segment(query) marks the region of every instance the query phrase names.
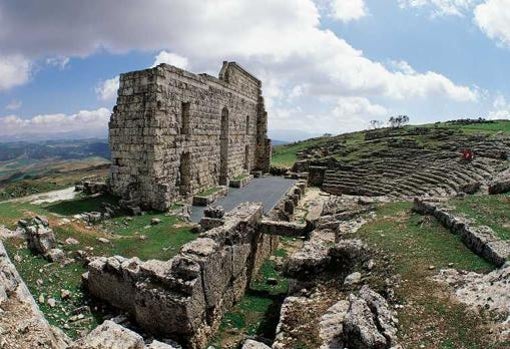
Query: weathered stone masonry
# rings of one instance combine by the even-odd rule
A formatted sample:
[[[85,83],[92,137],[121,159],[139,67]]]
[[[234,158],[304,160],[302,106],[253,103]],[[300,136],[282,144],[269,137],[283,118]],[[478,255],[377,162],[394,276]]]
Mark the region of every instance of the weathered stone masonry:
[[[183,246],[179,254],[169,261],[154,261],[141,262],[138,258],[126,259],[122,257],[99,258],[90,263],[88,269],[87,282],[89,291],[94,295],[132,314],[138,324],[150,332],[162,334],[179,342],[186,348],[198,349],[205,347],[211,336],[217,329],[224,313],[243,297],[245,290],[263,262],[276,249],[278,237],[261,233],[259,227],[262,216],[262,206],[258,204],[244,204],[227,214],[223,225],[201,234],[199,238]]]
[[[165,211],[176,200],[190,197],[207,188],[220,184],[228,184],[229,179],[255,170],[268,172],[271,148],[267,135],[267,116],[261,90],[261,82],[234,62],[224,62],[218,78],[205,74],[196,75],[166,64],[145,70],[121,74],[117,102],[109,124],[109,138],[112,155],[112,164],[109,184],[112,192],[130,203]]]

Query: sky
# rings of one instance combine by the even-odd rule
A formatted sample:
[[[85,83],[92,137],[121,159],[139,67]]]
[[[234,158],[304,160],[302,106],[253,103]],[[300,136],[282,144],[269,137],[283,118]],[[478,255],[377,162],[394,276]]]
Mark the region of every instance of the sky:
[[[269,132],[272,139],[291,140],[327,133],[335,134],[368,128],[370,120],[387,120],[390,116],[404,114],[415,124],[462,118],[510,119],[510,0],[147,0],[142,2],[138,0],[0,0],[0,140],[104,137],[107,133],[107,124],[115,102],[119,74],[166,63],[198,73],[217,75],[223,60],[235,61],[261,79],[269,117]]]

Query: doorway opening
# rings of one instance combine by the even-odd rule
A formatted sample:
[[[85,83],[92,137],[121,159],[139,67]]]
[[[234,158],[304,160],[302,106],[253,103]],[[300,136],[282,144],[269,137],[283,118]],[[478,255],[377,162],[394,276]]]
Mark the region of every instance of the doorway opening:
[[[228,108],[224,107],[221,114],[221,121],[220,144],[220,170],[219,185],[228,185],[228,158],[229,136],[229,113]]]

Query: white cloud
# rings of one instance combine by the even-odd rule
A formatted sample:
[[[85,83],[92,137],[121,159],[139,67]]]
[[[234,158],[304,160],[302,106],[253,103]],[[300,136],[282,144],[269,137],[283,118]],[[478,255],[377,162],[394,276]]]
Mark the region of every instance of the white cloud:
[[[96,85],[95,91],[99,99],[103,101],[110,101],[114,100],[117,96],[117,92],[119,88],[119,76],[117,76],[111,79],[108,79],[102,82],[97,86]]]
[[[163,63],[169,64],[177,67],[183,69],[189,69],[190,66],[187,58],[174,53],[169,52],[165,51],[161,51],[155,58],[155,60],[153,66],[156,66]]]
[[[391,67],[397,71],[410,75],[412,75],[416,74],[416,71],[412,68],[408,62],[404,61],[390,61],[390,67]]]
[[[31,63],[21,55],[10,55],[8,56],[0,56],[0,91],[8,90],[9,89],[23,84],[27,82],[30,78],[31,67]]]
[[[10,111],[17,110],[22,107],[22,102],[19,100],[13,100],[4,108],[7,110],[12,110]]]
[[[341,21],[346,22],[357,20],[367,15],[367,10],[366,5],[364,0],[332,0],[331,5],[332,14],[333,18],[337,19]]]
[[[402,8],[406,8],[410,7],[415,8],[430,8],[433,17],[438,16],[448,16],[446,15],[460,16],[460,17],[464,16],[466,12],[471,10],[475,4],[482,0],[398,0],[399,6]]]
[[[67,115],[62,113],[54,114],[37,115],[29,119],[25,119],[15,115],[0,117],[0,136],[6,137],[10,137],[18,135],[29,136],[37,136],[52,135],[72,133],[81,133],[86,129],[88,134],[95,132],[98,134],[104,134],[107,129],[110,115],[110,110],[103,108],[91,111],[83,110],[75,114]]]
[[[276,108],[271,115],[271,126],[276,129],[283,129],[291,127],[298,129],[306,129],[307,131],[319,134],[329,132],[352,131],[367,128],[369,121],[373,119],[385,119],[389,112],[384,106],[372,103],[369,99],[361,97],[340,97],[335,100],[331,109],[329,110],[317,112],[305,112],[300,107],[288,108]],[[300,114],[300,118],[295,117]]]
[[[482,4],[478,5],[475,9],[474,13],[475,17],[475,22],[479,27],[488,37],[510,47],[510,0],[487,0]]]
[[[62,0],[52,0],[41,9],[40,0],[18,0],[14,2],[3,2],[0,11],[0,46],[6,53],[17,52],[29,57],[48,56],[76,57],[89,55],[100,50],[117,53],[138,50],[160,52],[153,63],[164,62],[189,68],[189,62],[193,62],[193,69],[197,71],[217,71],[223,60],[237,61],[262,79],[268,107],[273,118],[279,111],[293,109],[293,119],[301,123],[304,129],[310,127],[310,118],[320,124],[332,112],[310,113],[310,107],[320,98],[338,99],[354,97],[369,100],[376,99],[382,104],[414,98],[435,103],[438,98],[451,102],[473,102],[477,100],[477,92],[474,88],[457,84],[438,72],[417,72],[408,64],[393,71],[381,63],[370,59],[335,33],[321,26],[319,10],[313,0],[234,0],[154,0],[140,5],[139,0],[124,0],[121,7],[114,0],[92,0],[85,2]],[[358,18],[367,13],[362,1],[335,1],[339,18]],[[97,87],[99,99],[110,100],[114,95],[117,87],[115,79],[109,79]]]
[[[68,64],[70,60],[70,58],[69,57],[61,56],[58,56],[54,57],[46,58],[46,64],[56,67],[60,69],[65,69]]]
[[[497,95],[493,103],[493,110],[489,112],[488,117],[488,119],[493,120],[506,119],[510,119],[510,103],[508,103],[504,96],[500,94],[501,95]]]

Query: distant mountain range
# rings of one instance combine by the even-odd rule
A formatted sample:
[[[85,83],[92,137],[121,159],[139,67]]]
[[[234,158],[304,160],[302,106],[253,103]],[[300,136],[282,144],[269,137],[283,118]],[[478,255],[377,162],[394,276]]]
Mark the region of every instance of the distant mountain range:
[[[81,159],[89,157],[101,157],[106,159],[110,159],[110,152],[107,140],[103,139],[88,139],[86,140],[65,140],[51,141],[29,142],[21,141],[0,143],[0,162],[10,161],[18,159],[34,160],[57,159],[61,160],[76,159]]]

